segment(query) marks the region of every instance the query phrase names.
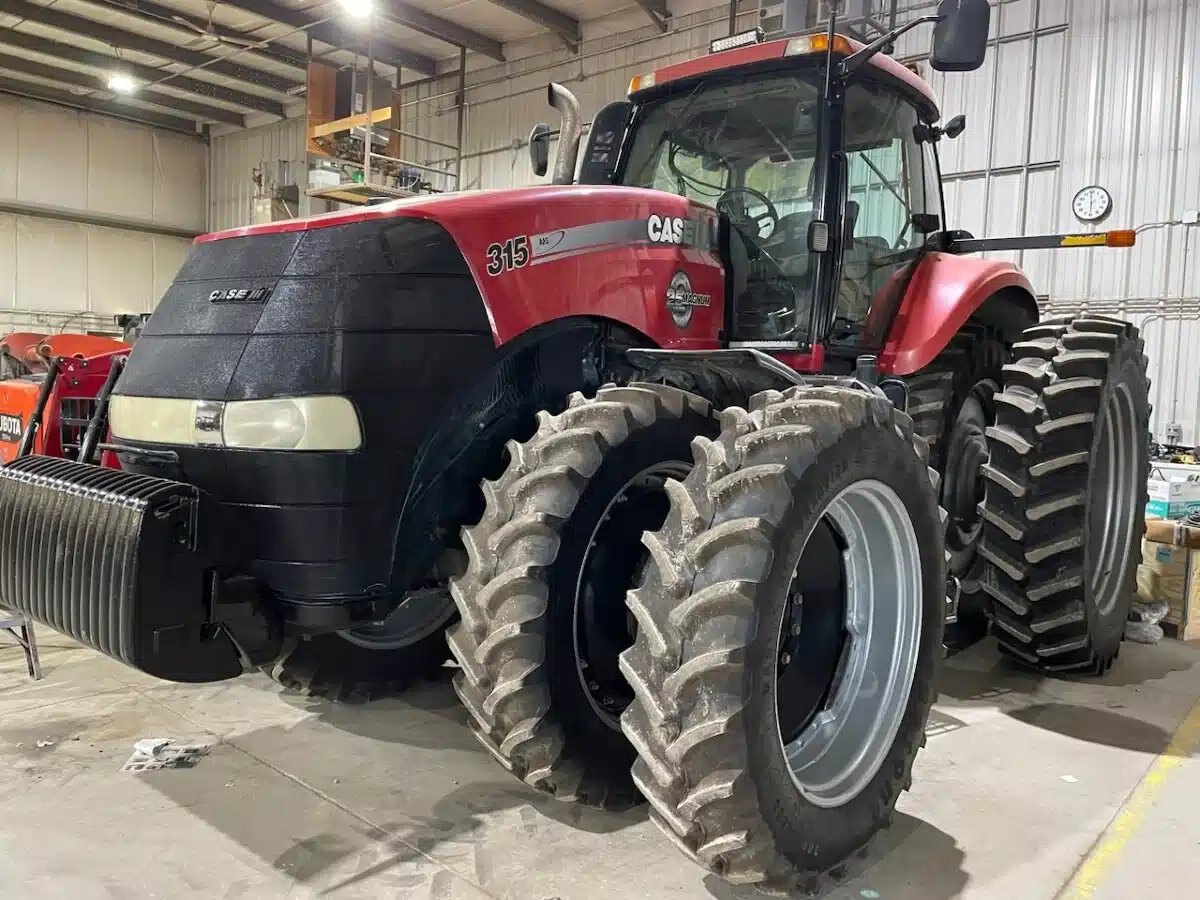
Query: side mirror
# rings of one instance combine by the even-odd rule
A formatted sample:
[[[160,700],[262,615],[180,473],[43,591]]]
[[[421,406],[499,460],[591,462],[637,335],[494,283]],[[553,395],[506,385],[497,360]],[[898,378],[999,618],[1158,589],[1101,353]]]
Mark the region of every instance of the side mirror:
[[[966,116],[963,114],[959,114],[950,119],[947,123],[941,130],[942,134],[947,138],[951,140],[955,139],[961,135],[965,130],[966,126]]]
[[[633,105],[627,101],[615,101],[604,106],[595,116],[592,121],[579,175],[579,183],[599,185],[612,183],[616,162],[632,113]]]
[[[985,58],[990,25],[991,7],[988,0],[939,0],[937,14],[941,17],[935,28],[930,62],[933,69],[946,72],[973,71],[981,67]]]
[[[544,123],[538,123],[532,130],[529,137],[529,153],[531,165],[534,174],[540,177],[545,175],[548,170],[549,162],[551,127]]]
[[[912,218],[913,230],[923,235],[928,235],[937,232],[941,227],[941,221],[939,216],[935,214],[925,213],[913,213]]]

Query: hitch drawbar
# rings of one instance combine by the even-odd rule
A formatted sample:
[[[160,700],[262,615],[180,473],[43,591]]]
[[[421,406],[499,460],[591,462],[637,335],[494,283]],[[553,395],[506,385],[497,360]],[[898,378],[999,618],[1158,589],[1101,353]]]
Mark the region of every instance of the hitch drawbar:
[[[235,543],[223,539],[223,509],[213,498],[191,485],[49,457],[26,456],[0,469],[0,605],[19,611],[126,664],[160,678],[183,682],[209,682],[241,675],[244,665],[264,661],[279,648],[278,629],[265,613],[254,581],[244,576],[224,577],[231,567],[223,549]]]

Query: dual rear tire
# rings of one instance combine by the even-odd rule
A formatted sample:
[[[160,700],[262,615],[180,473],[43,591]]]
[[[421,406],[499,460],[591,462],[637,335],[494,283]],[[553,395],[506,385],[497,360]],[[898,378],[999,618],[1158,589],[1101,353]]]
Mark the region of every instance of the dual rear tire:
[[[945,614],[945,574],[936,486],[910,419],[881,397],[846,388],[801,388],[758,395],[750,410],[730,409],[717,418],[702,398],[666,386],[636,385],[573,398],[562,416],[544,416],[530,441],[510,446],[510,466],[497,482],[485,484],[486,510],[479,524],[465,530],[469,569],[451,586],[461,617],[448,642],[462,669],[454,683],[483,745],[519,778],[552,795],[612,809],[649,798],[655,820],[689,854],[728,879],[783,888],[832,868],[886,824],[923,739]],[[605,522],[628,507],[621,529],[636,529],[641,549],[621,544],[596,566]],[[616,605],[623,620],[589,621],[589,605]],[[653,490],[631,492],[646,471],[659,479]],[[621,657],[616,676],[595,653]]]

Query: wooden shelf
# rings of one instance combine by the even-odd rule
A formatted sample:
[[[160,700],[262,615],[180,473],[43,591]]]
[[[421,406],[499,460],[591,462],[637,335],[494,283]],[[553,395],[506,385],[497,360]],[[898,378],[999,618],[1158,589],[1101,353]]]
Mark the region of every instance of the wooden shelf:
[[[416,192],[374,184],[348,182],[340,185],[306,190],[306,195],[314,198],[354,205],[363,205],[374,199],[402,199],[417,196]]]
[[[369,115],[365,113],[351,116],[312,126],[308,130],[308,138],[311,140],[339,133],[351,131],[352,129],[365,126],[369,121],[372,125],[390,121],[392,113],[391,107],[382,107],[372,111]]]

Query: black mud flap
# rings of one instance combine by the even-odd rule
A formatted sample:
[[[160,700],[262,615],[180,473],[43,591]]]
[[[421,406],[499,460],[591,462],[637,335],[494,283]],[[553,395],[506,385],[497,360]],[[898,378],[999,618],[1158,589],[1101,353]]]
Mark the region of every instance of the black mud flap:
[[[54,458],[29,456],[0,469],[0,606],[25,612],[33,618],[135,668],[161,678],[183,682],[208,682],[234,677],[244,671],[240,655],[226,628],[215,622],[213,608],[220,581],[215,574],[223,568],[221,508],[213,498],[191,485]]]

